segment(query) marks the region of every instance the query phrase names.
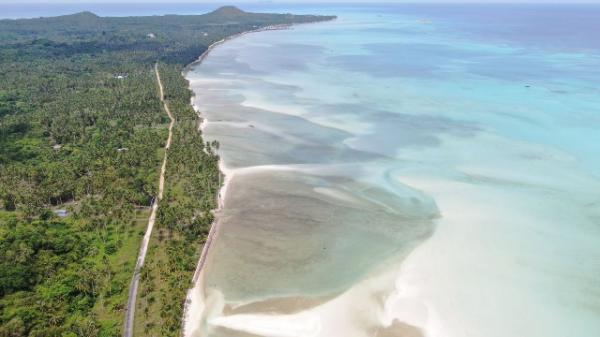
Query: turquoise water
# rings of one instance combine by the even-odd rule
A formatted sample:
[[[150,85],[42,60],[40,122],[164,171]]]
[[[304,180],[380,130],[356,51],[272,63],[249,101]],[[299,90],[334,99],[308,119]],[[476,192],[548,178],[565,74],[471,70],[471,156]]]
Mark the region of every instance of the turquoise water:
[[[413,5],[325,8],[295,7],[298,12],[332,12],[340,16],[337,21],[246,35],[217,47],[201,65],[195,66],[187,76],[196,95],[195,105],[208,120],[203,135],[221,141],[220,151],[229,181],[218,237],[195,299],[204,308],[188,317],[187,335],[232,336],[400,336],[417,331],[425,336],[522,336],[535,337],[600,335],[600,41],[595,36],[600,29],[600,6]]]

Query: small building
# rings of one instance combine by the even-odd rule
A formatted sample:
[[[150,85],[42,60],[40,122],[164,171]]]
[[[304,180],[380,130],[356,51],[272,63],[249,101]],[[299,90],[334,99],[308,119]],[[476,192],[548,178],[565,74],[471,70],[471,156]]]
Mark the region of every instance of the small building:
[[[63,218],[68,216],[68,211],[63,209],[58,209],[60,210],[54,210],[53,212],[59,217]]]
[[[153,33],[148,33],[147,36],[148,38],[152,39],[156,38],[156,35]]]
[[[57,151],[61,149],[63,147],[61,146],[63,145],[57,144],[52,147],[52,148]]]

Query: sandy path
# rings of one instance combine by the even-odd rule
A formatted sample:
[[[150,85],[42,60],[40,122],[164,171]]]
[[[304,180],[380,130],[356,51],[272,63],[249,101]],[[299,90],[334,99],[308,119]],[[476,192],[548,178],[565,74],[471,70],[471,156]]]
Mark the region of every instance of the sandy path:
[[[153,203],[150,216],[148,221],[148,225],[142,243],[136,264],[132,281],[130,286],[128,299],[126,309],[126,313],[123,336],[126,337],[132,337],[134,328],[135,308],[141,270],[143,267],[156,217],[156,213],[159,203],[163,197],[164,186],[167,161],[167,154],[172,141],[172,130],[175,123],[175,119],[172,114],[167,104],[164,99],[164,90],[158,69],[158,64],[155,64],[155,69],[156,79],[159,87],[160,99],[170,119],[169,130],[167,141],[165,145],[165,151],[161,168],[159,180],[159,187],[158,194]]]

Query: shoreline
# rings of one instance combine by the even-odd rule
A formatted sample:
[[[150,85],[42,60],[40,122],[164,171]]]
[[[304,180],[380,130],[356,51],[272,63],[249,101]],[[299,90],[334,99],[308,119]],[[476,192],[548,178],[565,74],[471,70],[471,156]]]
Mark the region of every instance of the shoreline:
[[[243,334],[269,335],[278,330],[290,334],[317,335],[319,330],[334,331],[343,327],[346,336],[355,336],[354,331],[369,329],[369,326],[356,323],[351,318],[360,314],[360,310],[354,310],[352,304],[356,297],[368,298],[371,306],[380,308],[367,315],[368,321],[376,323],[378,333],[383,337],[399,334],[414,337],[425,337],[424,332],[421,327],[388,312],[388,306],[393,306],[394,302],[388,303],[388,297],[373,296],[374,291],[395,294],[395,281],[400,269],[399,265],[390,269],[379,269],[370,271],[368,276],[353,286],[340,293],[330,296],[309,299],[299,305],[293,297],[285,297],[257,302],[240,303],[229,307],[218,294],[205,293],[203,274],[209,261],[208,257],[214,242],[219,238],[222,222],[221,215],[232,179],[249,172],[278,169],[289,165],[265,165],[230,169],[226,167],[223,158],[219,158],[218,166],[221,173],[225,175],[222,185],[217,195],[217,207],[214,211],[215,217],[210,229],[192,279],[192,287],[187,290],[182,317],[181,337],[205,336],[204,322],[214,314],[209,309],[217,303],[225,310],[229,311],[229,315],[211,318],[212,326],[238,331]],[[184,68],[183,76],[187,78],[187,74],[195,66],[200,65],[216,47],[228,41],[251,33],[272,30],[290,29],[291,25],[278,25],[236,34],[214,43],[195,61]],[[190,103],[199,117],[198,132],[203,132],[210,121],[202,116],[198,107],[194,104],[195,93]],[[288,311],[283,311],[276,313],[268,310],[273,303],[286,303]],[[325,317],[331,324],[323,324],[314,317]],[[405,260],[409,256],[402,256],[401,260]],[[262,306],[262,310],[254,311]]]
[[[191,69],[193,67],[201,64],[214,48],[230,40],[252,33],[256,33],[265,31],[278,30],[286,30],[291,28],[295,24],[280,24],[276,25],[271,25],[235,34],[224,38],[213,43],[209,45],[205,51],[194,61],[184,67],[181,74],[185,77],[185,76]],[[197,112],[199,112],[193,104],[192,105]]]
[[[216,240],[216,234],[219,227],[220,219],[218,215],[224,206],[224,202],[228,186],[230,181],[233,176],[233,172],[227,169],[224,164],[222,158],[219,158],[218,168],[220,173],[223,178],[223,183],[217,194],[217,208],[213,210],[215,218],[210,228],[209,233],[202,249],[192,280],[192,286],[187,290],[182,317],[182,336],[186,336],[186,327],[187,319],[192,303],[192,294],[194,289],[198,286],[197,284],[204,267],[208,253],[213,241]],[[235,34],[220,40],[208,46],[207,50],[200,55],[198,59],[184,67],[182,74],[185,79],[187,74],[195,66],[201,65],[212,50],[228,41],[248,34],[271,30],[283,30],[291,28],[290,24],[269,26],[258,29]],[[208,122],[208,119],[202,116],[198,107],[194,104],[195,94],[193,94],[190,101],[190,104],[200,120],[197,131],[202,133]]]
[[[198,283],[204,268],[208,254],[213,242],[217,237],[217,233],[220,226],[220,220],[219,213],[223,208],[229,184],[235,174],[234,170],[230,170],[226,168],[222,158],[219,158],[219,170],[223,178],[223,185],[221,186],[217,195],[217,208],[212,211],[215,215],[215,219],[211,225],[207,239],[203,246],[192,280],[192,286],[187,290],[182,317],[182,326],[181,335],[185,337],[187,334],[186,328],[191,307],[198,304],[192,300],[192,295],[195,290],[201,290],[202,285]],[[215,48],[229,41],[243,36],[248,34],[276,30],[288,30],[297,25],[320,23],[337,19],[337,17],[330,20],[292,24],[285,24],[271,25],[264,27],[235,34],[220,40],[213,43],[193,62],[184,67],[182,71],[182,75],[185,79],[187,74],[195,66],[199,66]],[[198,107],[194,104],[195,94],[191,88],[192,94],[190,104],[200,120],[197,131],[202,133],[208,122],[208,119],[202,116]]]

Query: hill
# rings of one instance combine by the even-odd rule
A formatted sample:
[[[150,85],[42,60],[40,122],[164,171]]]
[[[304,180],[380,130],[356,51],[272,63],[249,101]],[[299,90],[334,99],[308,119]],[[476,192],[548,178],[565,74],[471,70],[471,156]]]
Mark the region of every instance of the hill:
[[[212,15],[228,16],[230,17],[239,16],[247,14],[247,13],[238,8],[234,6],[223,6],[210,13]]]

